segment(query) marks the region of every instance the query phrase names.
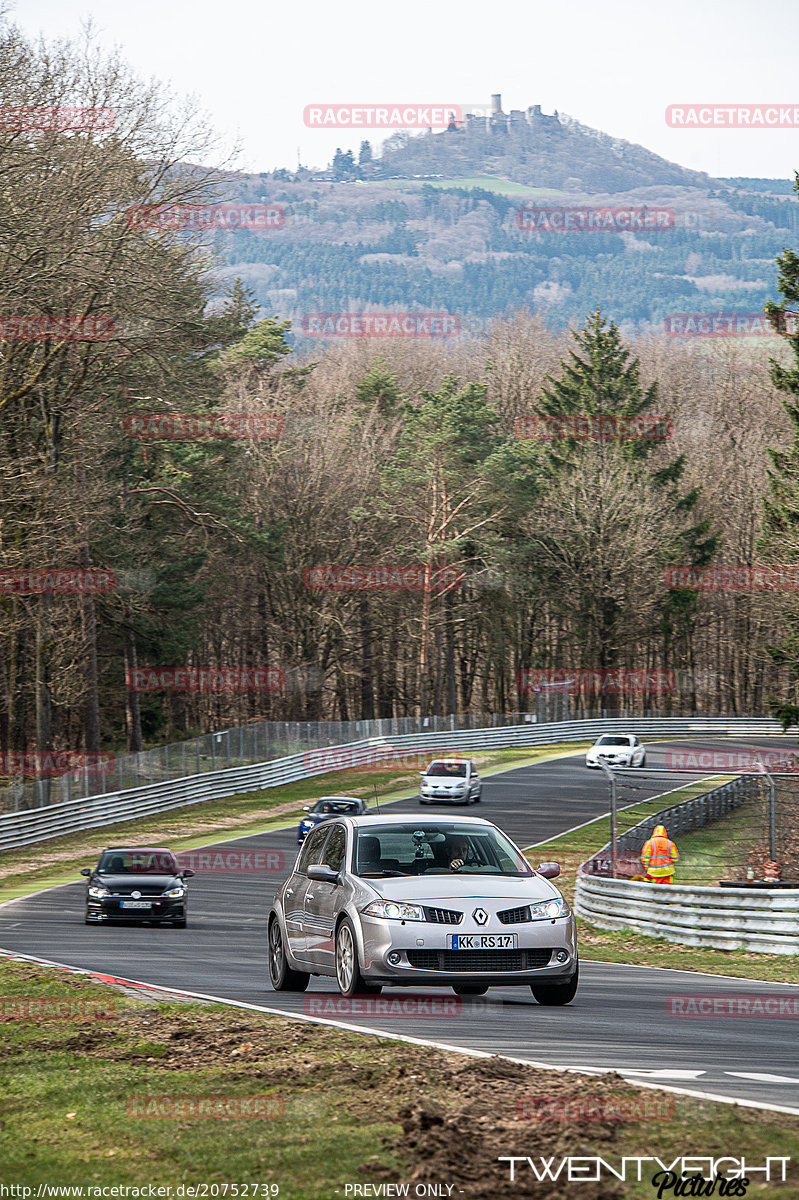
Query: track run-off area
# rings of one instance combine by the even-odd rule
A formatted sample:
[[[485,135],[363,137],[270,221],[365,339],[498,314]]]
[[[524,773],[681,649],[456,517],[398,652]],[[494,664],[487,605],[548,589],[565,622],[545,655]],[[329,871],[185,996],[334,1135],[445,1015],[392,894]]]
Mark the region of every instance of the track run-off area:
[[[138,983],[332,1023],[363,1032],[413,1039],[474,1053],[497,1054],[540,1066],[618,1072],[630,1081],[799,1113],[799,1042],[796,1016],[671,1016],[669,997],[714,997],[790,998],[799,1011],[799,986],[658,968],[656,942],[645,964],[623,965],[581,959],[581,984],[574,1003],[558,1009],[539,1006],[526,988],[491,988],[484,997],[459,999],[437,1017],[422,1003],[404,1006],[409,1012],[389,1015],[375,1000],[455,999],[450,988],[384,989],[382,997],[342,1006],[333,981],[313,978],[306,994],[274,993],[270,987],[267,969],[266,920],[271,898],[297,853],[296,824],[275,832],[220,841],[219,846],[240,851],[282,851],[286,871],[199,872],[190,882],[189,924],[185,930],[145,925],[84,925],[85,882],[77,873],[92,861],[75,861],[75,881],[0,905],[0,946],[6,952]],[[484,777],[482,803],[469,808],[421,806],[415,797],[392,803],[390,811],[477,815],[495,822],[521,846],[527,848],[605,814],[608,809],[608,783],[602,772],[586,770],[582,752]],[[796,747],[789,738],[704,738],[647,743],[647,768],[624,773],[619,805],[639,803],[701,777],[665,769],[675,751],[759,752],[767,757]],[[116,842],[113,825],[108,830],[109,845]]]

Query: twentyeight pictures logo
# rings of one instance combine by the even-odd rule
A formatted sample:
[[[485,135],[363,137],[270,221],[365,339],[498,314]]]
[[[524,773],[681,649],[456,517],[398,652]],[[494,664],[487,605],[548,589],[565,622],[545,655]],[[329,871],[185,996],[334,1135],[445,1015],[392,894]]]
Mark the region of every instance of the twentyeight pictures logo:
[[[301,326],[304,333],[309,336],[330,337],[442,338],[457,336],[461,329],[460,316],[456,314],[433,313],[362,312],[358,313],[310,313],[303,316]]]
[[[459,124],[464,120],[461,106],[454,104],[387,103],[377,104],[341,104],[321,103],[305,105],[303,116],[304,123],[308,128],[323,129],[341,128],[350,129],[443,129],[452,123]]]

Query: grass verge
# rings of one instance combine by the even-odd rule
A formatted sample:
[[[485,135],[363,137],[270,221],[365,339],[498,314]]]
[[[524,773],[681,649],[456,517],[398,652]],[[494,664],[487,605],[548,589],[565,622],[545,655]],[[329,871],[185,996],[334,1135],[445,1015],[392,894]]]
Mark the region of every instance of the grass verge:
[[[287,827],[300,819],[302,807],[327,794],[344,794],[373,799],[376,787],[381,804],[404,798],[416,788],[419,776],[406,770],[343,770],[286,785],[200,803],[143,818],[76,833],[0,853],[0,902],[73,880],[80,867],[94,864],[101,849],[108,844],[167,844],[175,850],[188,850],[229,838],[251,836]],[[586,747],[586,741],[493,751],[470,755],[485,778],[508,769],[556,758]]]
[[[578,917],[578,935],[582,958],[600,961],[654,966],[715,974],[723,974],[774,982],[799,983],[799,961],[793,956],[754,953],[742,950],[725,950],[687,946],[660,938],[648,937],[633,930],[604,930]],[[562,870],[557,886],[568,900],[573,904],[577,869],[580,863],[607,844],[610,824],[606,816],[577,830],[552,839],[527,851],[527,858],[536,863],[551,859],[560,863]],[[683,836],[678,847],[681,856],[677,879],[689,882],[718,882],[718,873],[710,879],[707,866],[711,843],[717,847],[725,836],[723,826],[739,814],[733,813],[709,829]],[[627,828],[664,807],[663,797],[626,809],[618,828]],[[716,785],[718,780],[709,780],[690,784],[669,796],[664,806],[679,803]]]
[[[511,1186],[502,1156],[598,1156],[618,1167],[621,1157],[734,1156],[761,1165],[766,1155],[799,1158],[799,1117],[748,1109],[637,1087],[614,1075],[560,1074],[494,1059],[483,1059],[215,1005],[160,1003],[101,986],[87,978],[7,960],[0,963],[3,1026],[4,1108],[0,1137],[3,1182],[36,1188],[43,1184],[88,1188],[161,1186],[206,1185],[205,1196],[222,1196],[221,1184],[262,1185],[249,1196],[279,1195],[280,1200],[321,1200],[379,1194],[378,1184],[407,1184],[413,1196],[419,1184],[443,1188],[431,1194],[491,1200],[500,1195],[541,1198],[571,1196],[571,1189],[520,1174]],[[581,1182],[580,1195],[588,1200],[624,1195],[636,1199],[655,1195],[647,1175],[640,1183]],[[13,1001],[69,1001],[71,1015],[45,1021],[9,1016]],[[772,1189],[785,1200],[799,1198],[799,1171],[789,1168],[789,1183]],[[114,1007],[107,1019],[79,1019],[75,1006]],[[253,1105],[261,1096],[268,1118],[221,1116]],[[212,1105],[218,1116],[190,1115],[189,1103]],[[563,1025],[579,1020],[579,998],[576,1007],[560,1010]],[[550,1119],[519,1119],[538,1109]],[[609,1119],[632,1111],[646,1119]]]

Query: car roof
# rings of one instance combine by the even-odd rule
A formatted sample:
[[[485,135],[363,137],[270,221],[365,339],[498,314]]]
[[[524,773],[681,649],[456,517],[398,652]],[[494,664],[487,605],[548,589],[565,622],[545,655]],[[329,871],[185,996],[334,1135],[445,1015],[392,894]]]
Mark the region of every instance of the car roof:
[[[354,797],[346,795],[329,795],[320,797],[313,803],[317,803],[325,801],[341,800],[352,801],[360,801],[361,798]]]
[[[379,825],[402,824],[416,824],[422,827],[437,827],[443,823],[460,824],[464,823],[495,828],[492,822],[483,818],[465,816],[454,818],[449,816],[435,817],[428,815],[420,816],[414,812],[404,814],[380,814]],[[356,828],[374,824],[377,813],[373,810],[371,814],[360,816],[352,816],[342,815],[339,819],[352,825]]]
[[[146,853],[175,854],[170,848],[165,847],[143,846],[108,846],[100,853],[112,852],[127,852]]]

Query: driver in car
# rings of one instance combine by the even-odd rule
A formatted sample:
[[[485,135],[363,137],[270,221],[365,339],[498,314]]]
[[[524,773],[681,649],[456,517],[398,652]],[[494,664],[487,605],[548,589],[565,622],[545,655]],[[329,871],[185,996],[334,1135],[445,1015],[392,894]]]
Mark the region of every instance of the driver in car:
[[[463,835],[450,835],[447,839],[446,849],[450,870],[457,871],[461,869],[468,860],[469,854],[469,843]]]

